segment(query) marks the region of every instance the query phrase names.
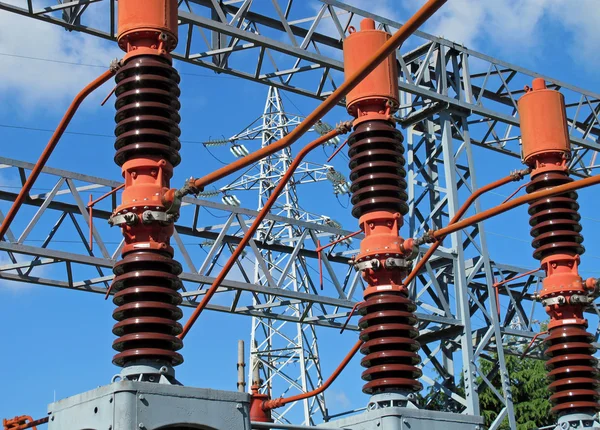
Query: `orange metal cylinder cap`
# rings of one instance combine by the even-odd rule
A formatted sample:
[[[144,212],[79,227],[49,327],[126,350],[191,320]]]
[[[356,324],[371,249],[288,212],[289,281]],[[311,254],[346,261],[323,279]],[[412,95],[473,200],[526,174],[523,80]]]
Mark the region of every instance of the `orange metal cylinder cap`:
[[[373,19],[369,18],[364,18],[360,23],[360,29],[361,31],[370,30],[374,30],[376,29],[375,22]]]
[[[178,0],[118,0],[118,41],[120,48],[127,52],[129,51],[128,46],[151,48],[153,43],[157,44],[155,50],[160,42],[164,42],[164,49],[170,52],[177,46],[178,22]]]
[[[535,78],[532,84],[532,88],[526,87],[526,94],[521,97],[518,103],[522,141],[522,152],[524,162],[531,167],[535,167],[536,160],[549,154],[568,159],[570,152],[570,146],[565,107],[564,97],[560,92],[547,88],[543,78]]]
[[[395,57],[390,56],[377,67],[346,96],[346,104],[348,112],[353,116],[358,117],[358,111],[370,105],[369,110],[384,110],[391,105],[392,114],[397,109],[399,92],[398,87],[398,71]],[[346,79],[351,76],[392,36],[388,32],[375,29],[375,21],[369,18],[364,18],[360,24],[360,31],[356,31],[353,27],[350,27],[350,34],[344,41],[343,49],[344,53],[344,72]]]

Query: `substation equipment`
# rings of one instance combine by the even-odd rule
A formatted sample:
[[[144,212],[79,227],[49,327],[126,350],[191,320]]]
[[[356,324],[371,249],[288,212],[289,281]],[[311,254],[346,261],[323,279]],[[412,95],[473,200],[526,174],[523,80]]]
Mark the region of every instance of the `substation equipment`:
[[[344,43],[345,82],[287,136],[205,176],[187,180],[181,188],[170,188],[175,169],[180,162],[179,76],[169,55],[178,44],[178,2],[171,0],[119,0],[118,5],[118,44],[126,55],[78,96],[1,225],[0,236],[4,235],[81,100],[110,77],[116,77],[115,160],[123,174],[122,200],[108,221],[123,232],[124,244],[110,289],[114,296],[114,364],[122,369],[110,384],[50,404],[48,417],[36,421],[24,415],[4,422],[5,429],[20,430],[47,423],[50,430],[110,429],[114,430],[300,428],[375,430],[418,429],[483,429],[483,419],[478,416],[423,410],[416,405],[415,394],[422,390],[416,308],[407,287],[448,234],[528,203],[535,259],[539,259],[546,274],[539,297],[550,317],[546,347],[549,388],[558,429],[599,428],[595,416],[600,409],[597,361],[583,312],[598,285],[594,279],[583,280],[577,271],[583,249],[576,190],[599,183],[600,176],[577,180],[570,179],[567,164],[571,154],[562,94],[546,87],[543,79],[536,79],[519,102],[525,169],[483,188],[463,205],[447,226],[412,239],[399,236],[408,207],[404,136],[396,127],[395,114],[399,107],[398,66],[392,54],[420,25],[446,2],[442,0],[430,0],[394,35],[376,28],[373,19],[365,18],[358,29],[350,28]],[[334,137],[351,131],[347,143],[352,211],[364,236],[352,263],[365,282],[364,300],[357,305],[359,338],[330,378],[315,390],[288,398],[272,398],[261,392],[261,377],[253,377],[250,393],[187,387],[177,380],[174,368],[184,361],[180,352],[184,339],[261,224],[298,165],[308,153]],[[210,184],[292,144],[344,97],[351,121],[344,122],[300,150],[284,176],[185,325],[181,325],[181,264],[175,260],[170,241],[184,195],[197,194]],[[322,393],[335,380],[356,353],[361,352],[363,392],[369,396],[366,411],[314,427],[287,425],[272,422],[271,410]],[[527,194],[467,218],[462,218],[476,196],[530,174]],[[419,245],[430,243],[429,251],[416,263]]]

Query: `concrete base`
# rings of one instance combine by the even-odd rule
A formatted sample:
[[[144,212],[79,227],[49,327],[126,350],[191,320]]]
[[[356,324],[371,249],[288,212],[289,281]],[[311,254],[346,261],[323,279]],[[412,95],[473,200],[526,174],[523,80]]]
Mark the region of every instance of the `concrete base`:
[[[49,430],[81,430],[85,429],[104,430],[156,430],[160,429],[181,430],[251,430],[249,414],[250,396],[244,393],[213,390],[163,384],[122,380],[81,394],[58,401],[49,405]]]
[[[422,410],[400,407],[388,407],[372,410],[368,410],[364,413],[324,424],[323,427],[357,430],[483,430],[483,418],[451,413]]]

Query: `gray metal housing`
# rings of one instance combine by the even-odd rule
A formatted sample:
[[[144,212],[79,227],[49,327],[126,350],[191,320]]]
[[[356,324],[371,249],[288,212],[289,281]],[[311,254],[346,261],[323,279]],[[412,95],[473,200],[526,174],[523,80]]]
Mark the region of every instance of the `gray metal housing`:
[[[325,424],[328,428],[336,428],[352,430],[483,430],[483,418],[478,416],[415,409],[404,407],[388,407],[371,410],[368,410],[361,414],[345,418]]]
[[[247,430],[251,428],[249,414],[250,395],[244,393],[223,391],[154,383],[123,380],[49,404],[49,430],[81,430],[85,429],[104,430],[156,430],[160,429],[183,430],[201,429],[206,430]]]

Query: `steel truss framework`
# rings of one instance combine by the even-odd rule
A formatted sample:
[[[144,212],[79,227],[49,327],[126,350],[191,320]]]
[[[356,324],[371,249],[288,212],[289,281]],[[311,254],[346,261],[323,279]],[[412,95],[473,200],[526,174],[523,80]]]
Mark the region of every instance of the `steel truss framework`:
[[[500,301],[505,304],[497,320],[494,296],[488,279],[512,279],[526,269],[491,263],[480,256],[456,259],[456,247],[453,242],[451,247],[440,249],[411,289],[419,306],[420,342],[426,355],[423,365],[432,369],[440,378],[425,375],[424,381],[456,401],[461,409],[476,408],[475,393],[484,386],[477,386],[471,400],[455,393],[455,377],[452,357],[462,351],[463,356],[487,359],[495,363],[491,373],[475,379],[485,384],[503,367],[494,353],[521,354],[523,346],[540,330],[534,325],[533,310],[538,304],[530,299],[538,288],[540,271],[499,288]],[[41,182],[54,185],[49,192],[31,196],[27,203],[31,210],[21,212],[15,225],[23,225],[22,232],[7,234],[8,241],[0,242],[0,279],[24,282],[88,292],[105,293],[112,278],[110,270],[122,245],[105,223],[111,211],[99,208],[93,212],[95,250],[91,252],[86,232],[89,218],[84,203],[84,193],[95,192],[103,193],[118,186],[116,182],[46,167]],[[290,226],[300,233],[301,240],[274,242],[254,241],[251,247],[258,264],[266,268],[265,251],[285,252],[292,258],[302,258],[311,292],[296,291],[265,283],[252,282],[252,272],[240,260],[235,278],[243,277],[244,281],[226,280],[210,309],[306,325],[339,328],[362,293],[362,283],[346,263],[356,250],[336,251],[323,257],[329,288],[321,292],[317,284],[315,247],[318,240],[332,240],[348,233],[337,228],[274,215],[269,215],[269,222]],[[198,199],[187,199],[174,237],[178,255],[187,267],[181,278],[185,281],[184,306],[195,306],[204,286],[211,283],[220,259],[227,257],[257,212]],[[0,157],[0,172],[7,176],[25,178],[33,164]],[[224,224],[201,228],[197,222],[207,210],[228,216]],[[462,289],[467,295],[468,307],[462,318],[452,298],[458,298]],[[476,248],[477,229],[472,229],[464,243],[474,242],[462,249]],[[15,191],[1,190],[0,200],[14,201]],[[201,240],[200,245],[210,245],[207,254],[199,253],[193,240]],[[300,315],[289,310],[301,305],[309,310]],[[539,351],[534,347],[529,352],[530,356],[539,357]],[[499,349],[497,339],[502,339],[503,349]],[[481,322],[466,329],[475,319]],[[472,350],[463,347],[471,341]],[[61,238],[76,238],[65,243]],[[31,237],[45,237],[41,242]],[[351,323],[348,330],[358,330]],[[589,311],[599,314],[595,307]]]
[[[174,58],[222,73],[256,81],[314,98],[326,98],[342,79],[343,64],[339,59],[343,40],[349,26],[363,17],[372,17],[384,28],[393,33],[401,24],[335,0],[323,0],[315,15],[308,15],[304,2],[287,1],[257,2],[250,0],[180,0],[180,44]],[[551,88],[559,89],[565,94],[572,143],[576,144],[572,167],[584,176],[595,163],[594,153],[599,147],[597,140],[600,135],[599,106],[600,95],[491,57],[442,38],[418,31],[405,44],[404,52],[397,55],[400,65],[400,86],[404,99],[400,116],[403,124],[409,124],[444,111],[466,115],[472,127],[470,137],[472,143],[520,158],[518,119],[515,102],[533,78],[540,76],[547,80]],[[116,40],[116,0],[98,0],[44,1],[21,0],[21,4],[0,2],[0,9],[59,25],[69,30],[75,30],[110,40]]]
[[[419,31],[399,51],[401,102],[398,121],[407,128],[410,213],[407,222],[410,236],[446,224],[469,193],[477,188],[472,152],[474,145],[513,157],[520,157],[516,101],[532,78],[538,74]],[[511,279],[527,270],[490,262],[482,223],[449,237],[410,288],[419,306],[420,337],[427,369],[423,380],[441,394],[453,398],[455,410],[469,414],[478,413],[478,393],[487,386],[503,401],[505,408],[491,428],[497,428],[505,417],[514,427],[514,414],[503,354],[519,354],[537,331],[533,309],[541,305],[531,300],[542,275],[538,272],[499,287],[500,312],[492,285],[494,280]],[[180,2],[180,60],[316,98],[325,98],[342,78],[339,52],[347,27],[361,17],[372,17],[383,27],[393,32],[400,24],[333,0],[324,0],[314,16],[306,16],[306,10],[290,0],[283,6],[278,2],[187,0]],[[94,236],[98,249],[91,253],[85,234],[86,212],[80,192],[113,188],[120,183],[47,168],[44,175],[55,184],[51,192],[31,197],[27,204],[38,209],[37,213],[22,213],[25,230],[0,244],[7,261],[0,269],[1,278],[94,292],[104,293],[119,245],[108,248],[110,233],[97,223]],[[309,278],[310,293],[283,289],[268,279],[266,285],[252,282],[241,262],[237,265],[246,281],[227,280],[210,309],[326,327],[339,327],[361,293],[361,282],[346,264],[353,250],[331,252],[323,260],[330,281],[324,293],[317,289],[313,271]],[[195,199],[187,199],[174,240],[187,269],[182,277],[186,281],[185,306],[194,306],[202,291],[196,287],[210,282],[218,260],[228,255],[256,211]],[[600,95],[542,76],[565,95],[570,133],[574,151],[571,168],[575,174],[587,177],[595,166],[598,148]],[[48,0],[46,8],[34,9],[31,0],[24,0],[21,7],[0,2],[0,8],[114,41],[115,0],[80,0],[56,4]],[[266,248],[304,258],[308,267],[316,262],[315,246],[319,237],[336,237],[348,233],[331,226],[271,215],[269,221],[287,223],[301,233],[302,240],[274,244],[257,239],[250,245],[257,259]],[[26,243],[32,229],[43,226],[43,216],[59,218],[41,246]],[[204,209],[219,211],[228,217],[223,225],[203,227],[199,223]],[[197,237],[210,241],[209,254],[200,260],[184,241]],[[52,242],[58,231],[67,228],[82,240],[80,248]],[[22,178],[31,164],[0,158],[6,168],[17,169]],[[53,271],[53,280],[38,275],[43,267],[52,265],[62,269]],[[299,316],[284,311],[298,304],[311,311]],[[460,368],[465,381],[465,395],[458,394],[457,386],[460,376]],[[109,209],[94,211],[94,219],[107,220]],[[493,362],[491,372],[482,371],[481,359]],[[14,200],[15,192],[1,191],[0,199]],[[491,381],[500,374],[501,388],[492,387]],[[101,14],[105,14],[104,26],[94,26]],[[540,352],[535,345],[527,354],[538,357]],[[598,313],[594,305],[589,311],[596,322]],[[270,302],[261,301],[261,294],[270,297]],[[96,20],[86,18],[94,12]],[[598,335],[598,326],[590,329]]]

